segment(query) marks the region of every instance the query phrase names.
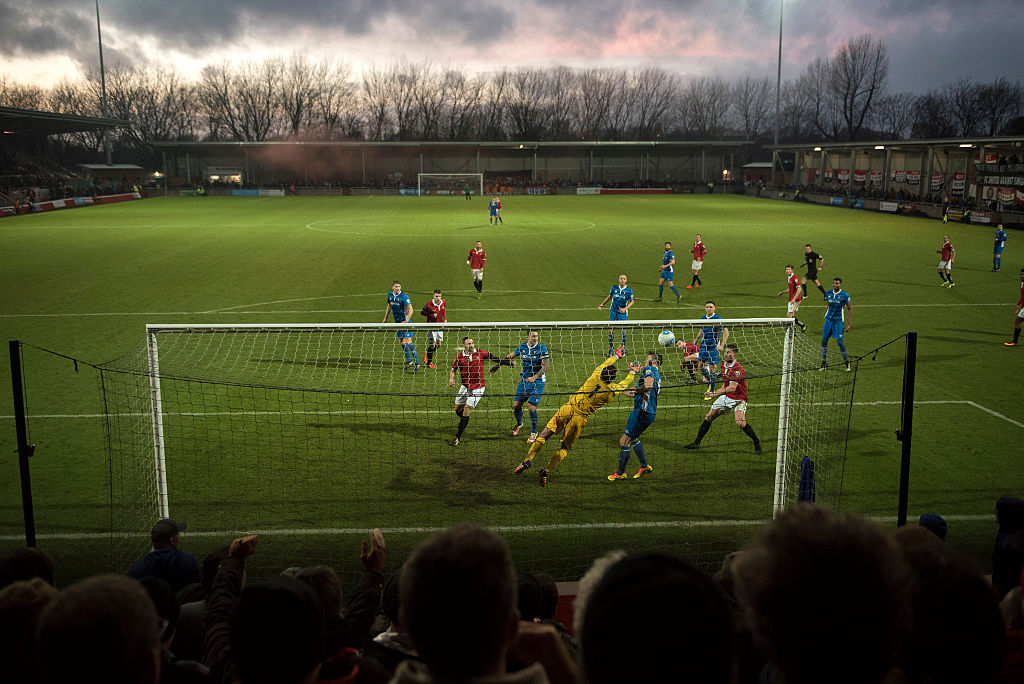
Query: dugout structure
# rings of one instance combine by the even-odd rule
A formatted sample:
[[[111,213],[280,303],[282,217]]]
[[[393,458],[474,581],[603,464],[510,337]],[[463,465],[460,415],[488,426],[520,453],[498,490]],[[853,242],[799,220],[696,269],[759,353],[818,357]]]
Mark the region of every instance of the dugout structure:
[[[815,459],[818,504],[839,507],[855,375],[838,365],[819,372],[820,345],[797,332],[792,319],[716,320],[728,329],[747,373],[748,419],[765,445],[759,457],[729,413],[717,419],[699,451],[686,451],[709,407],[699,373],[681,364],[682,353],[656,344],[660,330],[671,329],[680,340],[695,340],[706,321],[617,321],[613,341],[625,331],[629,353],[617,363],[620,379],[652,349],[664,354],[657,420],[642,437],[653,472],[637,480],[608,482],[617,462],[619,439],[634,400],[620,395],[590,418],[580,439],[541,489],[535,476],[559,445],[550,438],[530,471],[516,476],[511,471],[527,455],[530,420],[517,438],[511,437],[513,401],[521,368],[502,367],[486,376],[487,390],[457,448],[446,443],[457,425],[448,370],[465,336],[473,336],[477,347],[503,357],[525,341],[528,329],[537,329],[553,360],[538,413],[541,428],[608,355],[609,322],[288,325],[152,325],[137,349],[99,368],[106,419],[110,481],[110,567],[121,572],[146,551],[148,530],[162,516],[188,521],[188,533],[210,537],[209,548],[246,532],[259,532],[263,541],[248,570],[255,575],[273,575],[290,566],[328,563],[344,571],[359,569],[358,542],[374,527],[382,527],[389,540],[389,556],[395,568],[414,544],[435,529],[469,519],[503,533],[521,570],[544,570],[563,580],[577,579],[595,557],[611,549],[668,551],[711,567],[777,511],[797,500],[801,458]],[[411,331],[421,362],[428,330],[442,330],[445,340],[434,356],[438,368],[409,372],[396,336],[397,329]]]

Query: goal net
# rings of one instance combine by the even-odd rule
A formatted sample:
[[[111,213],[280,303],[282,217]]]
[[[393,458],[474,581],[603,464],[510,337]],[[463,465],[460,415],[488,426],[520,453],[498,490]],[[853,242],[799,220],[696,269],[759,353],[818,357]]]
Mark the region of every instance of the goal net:
[[[438,173],[419,173],[417,179],[419,195],[462,195],[466,187],[470,187],[472,195],[483,196],[483,173],[454,174]]]
[[[780,509],[797,500],[802,457],[814,459],[817,503],[838,508],[855,376],[840,364],[819,372],[820,345],[794,329],[792,319],[719,320],[747,373],[747,420],[763,444],[762,455],[728,412],[713,421],[698,450],[686,450],[713,402],[704,399],[707,382],[700,368],[682,364],[683,352],[657,344],[663,328],[689,343],[701,337],[701,320],[616,322],[610,341],[608,322],[407,324],[420,366],[412,373],[393,325],[148,325],[144,344],[100,368],[108,438],[111,511],[111,568],[121,571],[146,551],[148,531],[158,517],[187,521],[190,548],[201,554],[245,532],[261,533],[260,552],[251,559],[250,573],[269,576],[291,566],[327,563],[343,571],[359,569],[359,540],[377,526],[388,536],[390,567],[396,567],[416,542],[434,530],[467,519],[497,530],[508,540],[520,570],[544,570],[563,580],[578,579],[593,558],[613,549],[666,551],[712,567]],[[513,476],[513,469],[528,455],[531,413],[524,405],[522,431],[513,438],[513,404],[523,365],[485,373],[486,389],[456,447],[447,444],[460,420],[453,411],[458,382],[449,388],[449,371],[464,337],[472,337],[477,348],[503,358],[527,340],[528,329],[537,329],[551,357],[545,389],[535,410],[540,430],[624,339],[628,352],[617,364],[619,381],[652,350],[663,354],[656,420],[641,437],[652,471],[639,479],[607,480],[618,464],[619,441],[634,400],[621,394],[590,417],[579,439],[541,488],[536,473],[560,447],[557,435],[546,442],[529,471]],[[444,332],[432,369],[423,364],[429,330]],[[639,467],[634,454],[625,472],[632,477]]]

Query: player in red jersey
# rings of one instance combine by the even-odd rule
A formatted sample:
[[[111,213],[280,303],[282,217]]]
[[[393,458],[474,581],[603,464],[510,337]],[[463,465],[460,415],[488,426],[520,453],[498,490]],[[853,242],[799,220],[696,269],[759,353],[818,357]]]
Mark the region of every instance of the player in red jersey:
[[[1020,270],[1021,290],[1020,298],[1016,304],[1016,314],[1014,327],[1013,342],[1004,342],[1003,345],[1011,347],[1016,346],[1019,339],[1022,326],[1024,322],[1024,269]]]
[[[700,370],[701,362],[699,358],[699,348],[696,344],[682,340],[675,341],[675,347],[685,355],[679,369],[688,372],[691,384],[696,384],[701,381],[698,380],[696,373]]]
[[[432,300],[425,305],[420,313],[427,318],[427,322],[432,323],[443,323],[447,321],[446,310],[446,303],[442,296],[442,291],[435,288]],[[434,353],[443,341],[443,330],[428,331],[428,347],[425,353],[424,362],[428,368],[435,369],[436,367],[432,361]]]
[[[788,292],[789,297],[787,311],[787,317],[794,318],[796,322],[801,328],[802,332],[806,332],[806,325],[799,320],[796,315],[802,300],[802,294],[798,277],[792,264],[787,264],[786,269],[788,289],[779,292],[776,296],[783,296]]]
[[[457,446],[469,420],[469,416],[485,392],[485,377],[483,369],[483,360],[494,358],[488,351],[475,349],[473,337],[463,337],[463,349],[457,356],[451,367],[448,386],[454,386],[456,379],[456,371],[458,369],[461,383],[455,401],[455,412],[460,418],[456,434],[447,442],[452,446]]]
[[[940,253],[941,259],[938,265],[938,272],[942,281],[941,286],[946,287],[947,285],[951,288],[955,286],[950,274],[955,256],[955,249],[952,244],[948,235],[943,236],[944,241],[942,247],[935,253]]]
[[[691,264],[692,278],[691,284],[687,286],[687,289],[701,286],[702,282],[699,276],[707,250],[702,240],[701,234],[696,234],[696,240],[690,251],[693,255],[693,259]]]
[[[738,346],[728,343],[724,348],[721,378],[724,386],[713,392],[705,392],[705,397],[715,397],[715,401],[701,423],[697,436],[693,442],[685,445],[686,449],[698,449],[702,440],[709,430],[713,421],[728,411],[733,411],[736,423],[753,441],[755,454],[762,454],[761,442],[751,426],[746,421],[747,400],[746,375],[745,370],[737,360]]]
[[[482,243],[477,241],[474,248],[469,253],[466,264],[471,268],[474,281],[474,286],[478,293],[478,298],[482,297],[482,286],[483,274],[486,261],[486,253],[482,248]]]

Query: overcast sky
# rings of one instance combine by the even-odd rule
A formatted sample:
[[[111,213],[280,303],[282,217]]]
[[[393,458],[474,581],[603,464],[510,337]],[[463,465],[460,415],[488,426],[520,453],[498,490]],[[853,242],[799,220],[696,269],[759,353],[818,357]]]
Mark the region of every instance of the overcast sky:
[[[174,0],[100,0],[105,62],[171,62],[192,77],[207,62],[301,52],[312,56],[331,55],[348,61],[354,68],[402,60],[460,66],[483,72],[521,64],[546,67],[554,64],[628,67],[654,65],[685,75],[775,76],[780,0],[476,0]],[[920,92],[966,76],[985,82],[1000,76],[1024,83],[1024,60],[1019,49],[1024,30],[1024,0],[785,0],[782,79],[796,78],[810,60],[829,53],[837,44],[866,32],[884,40],[890,55],[890,90]],[[94,0],[0,0],[0,72],[10,80],[47,86],[98,65]]]

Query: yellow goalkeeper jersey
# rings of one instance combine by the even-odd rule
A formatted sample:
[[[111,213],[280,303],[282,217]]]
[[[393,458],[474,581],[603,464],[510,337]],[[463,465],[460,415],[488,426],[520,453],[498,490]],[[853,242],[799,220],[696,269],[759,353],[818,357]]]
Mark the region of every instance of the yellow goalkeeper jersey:
[[[628,388],[636,374],[631,371],[624,380],[616,383],[605,383],[600,380],[601,371],[618,360],[616,356],[611,356],[599,365],[583,385],[570,398],[568,405],[576,412],[585,417],[592,415],[595,411],[604,406],[619,393]]]

